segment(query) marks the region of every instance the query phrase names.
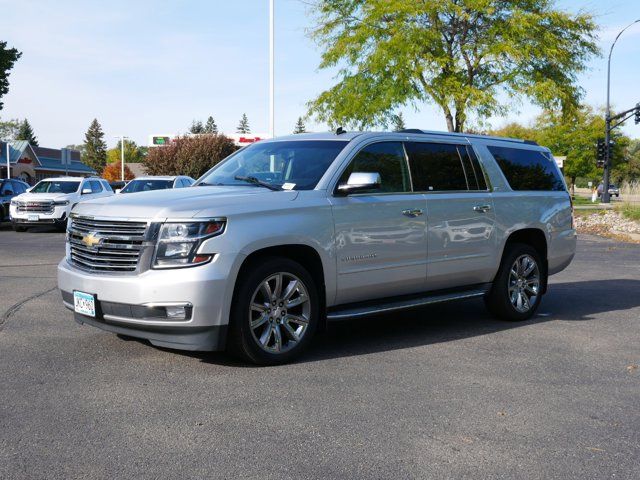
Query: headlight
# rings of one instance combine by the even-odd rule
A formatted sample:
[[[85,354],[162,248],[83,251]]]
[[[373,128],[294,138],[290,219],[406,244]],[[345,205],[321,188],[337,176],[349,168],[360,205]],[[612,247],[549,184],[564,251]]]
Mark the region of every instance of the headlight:
[[[211,255],[196,254],[203,240],[223,233],[226,223],[224,219],[198,222],[169,222],[161,225],[153,263],[154,268],[172,268],[193,266],[206,263],[211,260]]]
[[[10,204],[10,205],[15,206],[18,204],[17,200],[13,199],[11,199]]]
[[[69,204],[69,201],[67,200],[63,200],[59,201],[53,201],[53,205],[56,206],[65,206]]]

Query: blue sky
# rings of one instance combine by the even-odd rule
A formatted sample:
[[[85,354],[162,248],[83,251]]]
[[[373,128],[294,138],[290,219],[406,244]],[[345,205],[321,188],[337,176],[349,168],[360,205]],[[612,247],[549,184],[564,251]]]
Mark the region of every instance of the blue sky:
[[[42,146],[58,147],[81,142],[91,120],[96,116],[103,126],[110,146],[116,142],[114,135],[124,134],[146,146],[148,134],[185,132],[194,118],[205,120],[211,114],[224,132],[233,133],[241,115],[247,112],[253,132],[266,132],[268,128],[268,0],[152,1],[111,1],[107,2],[0,0],[0,38],[24,53],[10,75],[10,92],[5,96],[0,118],[29,118]],[[305,103],[331,84],[334,72],[318,71],[320,51],[304,34],[311,25],[304,3],[298,0],[276,0],[276,135],[290,133],[298,116],[305,114]],[[628,109],[640,100],[640,24],[625,32],[614,51],[612,67],[612,104]],[[640,2],[636,0],[560,0],[557,5],[569,11],[585,10],[595,14],[601,27],[600,42],[606,52],[619,29],[640,16]],[[580,81],[586,92],[586,102],[598,107],[605,104],[606,57],[593,59]],[[403,109],[408,126],[438,130],[446,129],[442,115],[435,107],[426,105],[417,112],[410,108]],[[539,112],[525,101],[505,118],[490,119],[495,128],[510,120],[529,121]],[[640,128],[630,121],[624,129],[627,134],[640,138]],[[308,129],[325,130],[325,126],[307,122]]]

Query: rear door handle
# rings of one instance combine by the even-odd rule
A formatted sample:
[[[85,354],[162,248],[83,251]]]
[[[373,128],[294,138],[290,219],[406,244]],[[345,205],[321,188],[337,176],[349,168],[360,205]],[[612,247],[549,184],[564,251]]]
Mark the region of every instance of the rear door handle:
[[[491,210],[491,206],[489,205],[477,205],[473,207],[473,210],[477,212],[485,213]]]
[[[402,211],[402,213],[403,215],[411,217],[415,217],[419,216],[423,214],[423,210],[421,209],[406,209]]]

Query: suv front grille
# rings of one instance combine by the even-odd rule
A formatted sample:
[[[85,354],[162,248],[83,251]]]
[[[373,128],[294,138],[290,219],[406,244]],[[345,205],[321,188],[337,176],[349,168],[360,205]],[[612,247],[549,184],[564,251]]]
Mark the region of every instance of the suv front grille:
[[[132,272],[136,270],[139,262],[148,225],[146,221],[137,221],[96,219],[73,215],[70,220],[68,236],[70,251],[70,262],[81,269],[98,272]]]
[[[52,213],[54,210],[53,202],[49,201],[45,202],[39,201],[27,201],[25,202],[18,202],[17,207],[17,211],[22,213],[26,212],[37,213]]]

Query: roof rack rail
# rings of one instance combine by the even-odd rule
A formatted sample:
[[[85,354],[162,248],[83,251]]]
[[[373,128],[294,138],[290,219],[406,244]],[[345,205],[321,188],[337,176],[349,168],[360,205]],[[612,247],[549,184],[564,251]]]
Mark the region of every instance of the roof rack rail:
[[[394,133],[424,134],[435,135],[458,136],[485,139],[494,139],[502,141],[507,141],[517,143],[521,143],[531,145],[539,145],[536,141],[530,140],[520,139],[505,137],[500,137],[487,135],[475,134],[471,134],[448,132],[430,131],[411,128],[406,129],[402,129]]]

